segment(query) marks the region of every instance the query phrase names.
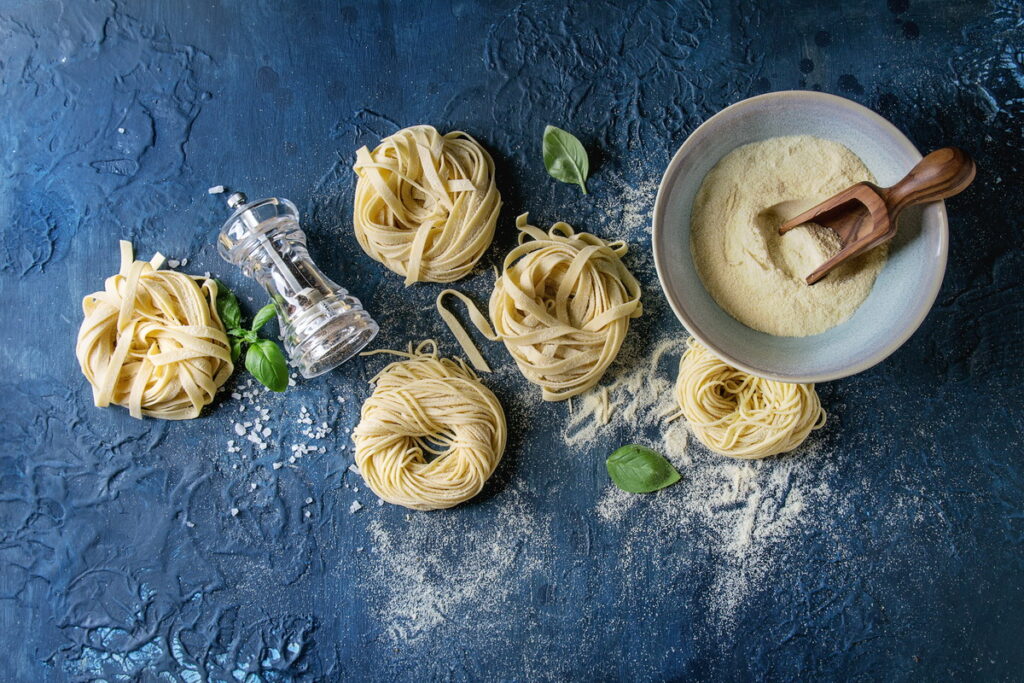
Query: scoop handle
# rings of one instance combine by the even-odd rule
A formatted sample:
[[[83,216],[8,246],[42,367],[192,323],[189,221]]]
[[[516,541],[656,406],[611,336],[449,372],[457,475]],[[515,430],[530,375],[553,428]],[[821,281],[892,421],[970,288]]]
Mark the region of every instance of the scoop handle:
[[[886,190],[886,204],[892,219],[904,208],[917,204],[939,200],[954,196],[968,187],[974,179],[976,171],[975,163],[968,154],[959,148],[947,147],[932,152],[926,156],[900,181]]]

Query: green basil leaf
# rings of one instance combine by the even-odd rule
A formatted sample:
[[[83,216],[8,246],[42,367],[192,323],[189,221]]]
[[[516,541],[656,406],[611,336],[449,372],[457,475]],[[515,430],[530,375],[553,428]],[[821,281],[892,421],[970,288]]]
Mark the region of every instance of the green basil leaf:
[[[577,138],[569,132],[548,124],[545,129],[542,141],[543,157],[546,169],[551,176],[560,181],[579,185],[583,193],[587,194],[585,182],[589,172],[589,160],[586,150]]]
[[[218,289],[216,300],[216,306],[218,314],[225,328],[231,330],[241,327],[241,311],[239,303],[235,295],[224,283],[219,280],[215,280]]]
[[[237,331],[237,337],[241,340],[247,343],[252,344],[258,341],[259,338],[256,332],[250,330],[246,330],[242,329]]]
[[[679,481],[680,475],[675,469],[663,456],[652,450],[640,445],[630,444],[616,450],[607,459],[606,466],[611,479],[620,489],[635,493],[646,493],[661,489]]]
[[[254,332],[259,330],[268,322],[276,316],[276,309],[274,303],[269,303],[258,311],[252,323],[251,330]]]
[[[285,358],[278,345],[270,340],[258,340],[250,345],[246,354],[245,363],[246,368],[254,377],[268,388],[276,392],[284,392],[288,385],[288,370]]]
[[[234,337],[230,339],[230,345],[231,357],[232,363],[236,363],[241,355],[242,345],[242,340]]]

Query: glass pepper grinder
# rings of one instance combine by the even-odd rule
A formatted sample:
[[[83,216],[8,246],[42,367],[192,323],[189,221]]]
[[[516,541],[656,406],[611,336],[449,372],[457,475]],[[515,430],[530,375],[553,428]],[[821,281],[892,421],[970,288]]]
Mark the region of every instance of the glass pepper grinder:
[[[227,204],[234,212],[221,228],[218,238],[218,251],[225,260],[241,268],[246,276],[254,278],[265,288],[275,305],[283,343],[292,364],[297,367],[305,378],[312,378],[333,369],[363,349],[378,333],[378,325],[362,307],[360,301],[324,275],[311,259],[306,246],[306,236],[299,225],[299,213],[294,204],[286,199],[271,197],[249,203],[243,192],[233,192],[227,199]],[[223,192],[224,187],[211,188],[210,193]]]

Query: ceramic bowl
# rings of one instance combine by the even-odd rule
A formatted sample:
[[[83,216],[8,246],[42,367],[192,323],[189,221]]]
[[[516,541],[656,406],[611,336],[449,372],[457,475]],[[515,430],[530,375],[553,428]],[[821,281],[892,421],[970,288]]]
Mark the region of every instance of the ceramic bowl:
[[[869,296],[849,319],[824,333],[805,337],[778,337],[759,332],[738,322],[712,299],[700,279],[690,253],[690,217],[693,200],[706,174],[720,159],[739,146],[778,136],[811,135],[839,142],[857,154],[883,187],[901,179],[922,156],[917,149],[895,126],[867,108],[838,96],[806,91],[784,91],[757,96],[732,105],[709,119],[690,135],[671,160],[660,185],[653,216],[653,251],[661,286],[676,315],[690,333],[729,364],[762,377],[800,383],[828,381],[858,373],[882,361],[906,341],[919,326],[936,299],[945,271],[948,240],[947,218],[943,202],[930,203],[922,210],[908,209],[900,218],[896,237],[890,244],[890,255]]]

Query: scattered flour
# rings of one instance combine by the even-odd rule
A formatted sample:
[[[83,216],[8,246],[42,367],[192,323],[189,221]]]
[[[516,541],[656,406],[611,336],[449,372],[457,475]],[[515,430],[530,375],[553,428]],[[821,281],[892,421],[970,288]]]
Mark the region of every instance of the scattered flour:
[[[457,512],[407,514],[405,525],[387,524],[376,518],[368,525],[372,540],[372,564],[367,587],[372,609],[388,636],[396,642],[414,643],[428,636],[433,639],[456,635],[465,629],[464,615],[472,615],[474,631],[500,634],[503,624],[514,623],[518,612],[514,592],[528,585],[530,576],[542,569],[540,549],[550,542],[550,530],[547,522],[540,519],[519,489],[509,485],[502,490],[500,504],[487,506],[485,518],[468,519]]]
[[[670,457],[683,476],[680,483],[647,497],[628,494],[609,484],[596,506],[597,515],[605,524],[622,526],[636,506],[643,506],[644,526],[623,528],[624,542],[621,560],[624,573],[643,573],[645,559],[655,555],[662,562],[677,564],[676,571],[686,573],[690,559],[654,546],[683,536],[701,544],[714,558],[707,609],[720,633],[729,633],[739,608],[750,595],[764,588],[773,575],[788,540],[797,537],[804,517],[810,508],[821,509],[835,505],[827,481],[835,465],[814,446],[814,437],[793,455],[750,462],[734,460],[707,451],[704,447],[694,448],[693,458]],[[830,515],[813,515],[816,520]]]
[[[661,433],[661,442],[652,446],[659,447],[665,456],[687,463],[686,447],[688,433],[684,421],[671,419],[678,411],[672,392],[675,380],[674,372],[666,374],[664,364],[669,362],[674,369],[685,347],[686,334],[681,331],[678,336],[662,340],[642,358],[630,358],[625,362],[617,362],[605,376],[599,386],[574,399],[563,433],[563,439],[566,446],[573,449],[590,448],[632,427],[638,430],[657,424]]]
[[[638,242],[645,241],[644,236],[650,232],[653,209],[661,176],[654,176],[635,182],[622,176],[612,176],[607,179],[609,187],[600,198],[595,199],[595,209],[602,216],[607,227],[598,231],[602,237],[628,240],[632,254],[638,248]],[[572,224],[572,217],[562,219]]]
[[[683,333],[653,342],[649,348],[632,348],[626,358],[614,365],[600,386],[575,400],[562,436],[567,449],[592,451],[608,443],[639,442],[659,449],[683,475],[680,483],[652,495],[635,495],[609,484],[596,503],[596,516],[602,523],[620,530],[623,540],[619,571],[642,578],[649,569],[646,564],[655,556],[662,563],[677,563],[678,574],[688,573],[690,556],[673,551],[671,544],[682,537],[715,557],[707,608],[710,622],[726,633],[743,602],[769,580],[787,540],[794,537],[808,508],[832,505],[827,481],[834,464],[813,445],[819,440],[816,434],[793,455],[758,461],[735,460],[712,453],[694,440],[689,440],[685,419],[671,419],[678,410],[672,392],[687,334]],[[633,524],[637,513],[643,518],[643,525]]]

